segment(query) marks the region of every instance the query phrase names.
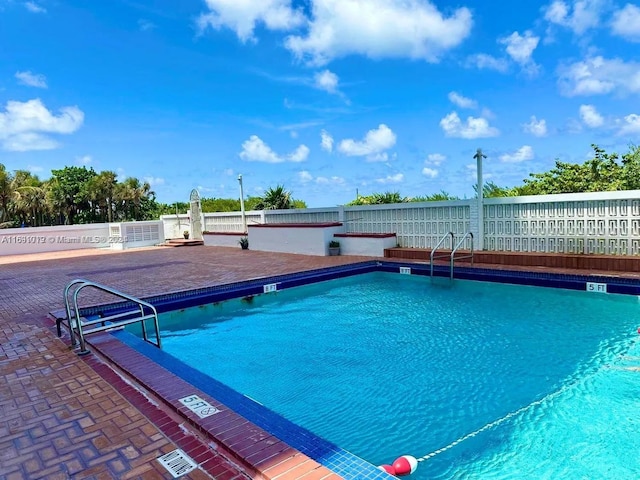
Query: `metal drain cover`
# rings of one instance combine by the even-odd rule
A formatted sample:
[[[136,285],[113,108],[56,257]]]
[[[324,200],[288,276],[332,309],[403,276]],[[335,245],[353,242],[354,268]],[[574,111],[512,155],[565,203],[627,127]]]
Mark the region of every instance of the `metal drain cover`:
[[[178,478],[187,473],[197,468],[198,466],[185,452],[180,449],[175,450],[157,458],[161,465],[172,474],[174,478]]]

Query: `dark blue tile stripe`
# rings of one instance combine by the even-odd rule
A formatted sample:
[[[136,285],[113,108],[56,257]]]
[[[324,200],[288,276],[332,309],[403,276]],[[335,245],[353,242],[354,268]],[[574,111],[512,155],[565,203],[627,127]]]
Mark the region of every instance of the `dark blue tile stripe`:
[[[398,273],[400,266],[410,267],[413,274],[426,276],[430,275],[429,265],[423,264],[379,261],[370,261],[353,264],[313,270],[309,271],[232,283],[147,297],[142,299],[156,306],[159,313],[194,306],[263,293],[263,284],[277,283],[279,290],[312,283],[376,271],[393,272]],[[566,274],[539,272],[500,270],[481,268],[457,267],[453,271],[455,279],[462,279],[561,288],[576,290],[585,290],[587,282],[608,283],[608,293],[640,295],[640,279],[607,276]],[[85,316],[102,314],[107,316],[135,305],[125,302],[81,308],[81,313]],[[449,267],[444,265],[435,265],[433,274],[440,277],[449,277]]]

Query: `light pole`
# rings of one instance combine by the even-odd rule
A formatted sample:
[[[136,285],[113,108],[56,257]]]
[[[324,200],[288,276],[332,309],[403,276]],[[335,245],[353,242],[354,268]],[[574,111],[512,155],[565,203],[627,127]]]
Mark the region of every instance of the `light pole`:
[[[477,250],[484,250],[484,222],[483,213],[484,215],[483,206],[483,183],[482,160],[487,156],[483,154],[482,149],[478,148],[474,157],[477,161],[477,188],[478,210],[478,229]]]
[[[242,174],[238,174],[238,178],[240,189],[240,198],[241,214],[242,218],[243,230],[246,235],[247,231],[247,227],[245,209],[244,200],[243,187]]]

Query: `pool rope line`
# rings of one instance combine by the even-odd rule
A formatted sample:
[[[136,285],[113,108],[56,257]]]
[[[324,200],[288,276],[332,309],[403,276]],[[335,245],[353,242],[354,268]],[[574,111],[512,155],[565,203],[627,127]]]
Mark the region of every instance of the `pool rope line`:
[[[463,442],[478,435],[483,432],[500,425],[506,421],[519,415],[526,411],[558,396],[571,388],[584,381],[593,377],[602,370],[607,368],[611,365],[605,362],[599,367],[595,369],[592,373],[576,379],[544,397],[514,411],[508,413],[504,416],[496,420],[485,425],[478,429],[459,438],[446,446],[420,457],[416,458],[417,462],[422,462],[430,459],[453,448]],[[624,351],[628,353],[638,340],[636,336]],[[620,358],[623,354],[618,354],[617,357]],[[640,327],[637,332],[640,334]]]

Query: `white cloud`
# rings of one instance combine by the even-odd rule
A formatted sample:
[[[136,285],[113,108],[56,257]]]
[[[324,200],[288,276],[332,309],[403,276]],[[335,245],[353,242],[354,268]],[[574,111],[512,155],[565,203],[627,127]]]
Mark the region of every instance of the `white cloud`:
[[[288,160],[292,162],[296,162],[296,163],[305,161],[308,157],[310,150],[306,145],[302,144],[297,147],[295,151],[288,155]]]
[[[47,88],[47,84],[45,75],[39,74],[35,74],[29,71],[25,71],[23,72],[16,72],[15,76],[21,84],[38,88]]]
[[[330,178],[320,176],[315,179],[316,183],[322,185],[331,185],[329,184],[338,185],[343,185],[345,182],[344,178],[336,176],[328,177]]]
[[[600,26],[600,18],[604,11],[608,2],[607,0],[574,0],[572,6],[561,0],[556,0],[546,8],[544,17],[549,23],[568,28],[573,31],[576,35],[581,35],[590,29]]]
[[[568,65],[564,65],[559,68],[559,75],[558,82],[561,93],[567,96],[594,95],[611,93],[615,92],[621,94],[640,93],[640,62],[626,62],[618,58],[608,59],[601,56],[596,56]]]
[[[585,125],[591,128],[596,128],[600,127],[604,124],[604,120],[602,116],[597,112],[596,108],[592,105],[581,105],[579,109],[580,118]]]
[[[93,160],[91,156],[89,155],[84,155],[84,156],[76,158],[76,163],[79,163],[77,164],[87,166],[91,164]]]
[[[538,120],[536,116],[531,116],[529,123],[523,124],[523,128],[524,132],[528,133],[536,137],[543,137],[547,135],[547,129],[546,120],[542,119]]]
[[[433,178],[437,177],[439,172],[438,171],[437,169],[433,169],[428,167],[424,167],[422,171],[422,174],[428,177]]]
[[[496,58],[490,55],[482,53],[471,55],[466,59],[465,66],[468,68],[474,67],[482,70],[483,69],[494,70],[499,72],[504,73],[508,70],[508,62],[504,59],[500,58]]]
[[[152,22],[148,20],[144,19],[139,19],[138,22],[138,26],[140,31],[145,32],[151,31],[155,29],[156,25]]]
[[[303,183],[308,184],[306,183],[314,182],[320,185],[343,185],[345,182],[344,178],[337,176],[328,177],[320,176],[315,178],[307,171],[299,171],[298,174],[298,179]]]
[[[375,179],[377,183],[386,184],[390,184],[401,183],[404,179],[404,175],[401,173],[396,173],[398,174],[388,176],[384,178]]]
[[[60,147],[60,143],[53,139],[44,135],[32,132],[27,132],[25,133],[19,133],[5,137],[1,132],[0,135],[0,139],[2,139],[2,149],[9,151],[26,151],[49,150],[55,149]]]
[[[510,57],[523,68],[524,71],[530,74],[536,74],[539,68],[535,63],[532,58],[533,51],[535,50],[539,42],[539,37],[533,35],[531,31],[525,31],[523,36],[516,31],[511,34],[510,36],[499,39],[499,43],[500,43],[506,46],[505,50]]]
[[[613,15],[611,25],[612,33],[622,37],[629,41],[636,42],[640,42],[640,7],[632,4],[626,4],[624,8],[616,11]]]
[[[516,163],[525,161],[530,160],[534,158],[534,153],[532,147],[528,145],[524,145],[515,152],[511,154],[504,154],[499,157],[501,161],[509,163]]]
[[[384,124],[380,124],[377,129],[369,130],[362,141],[356,141],[352,139],[346,139],[341,141],[338,147],[338,150],[348,156],[367,156],[369,160],[376,161],[387,161],[387,156],[385,151],[394,146],[396,142],[396,136],[390,128]]]
[[[497,128],[491,127],[486,119],[469,116],[464,123],[461,120],[456,112],[453,112],[441,119],[440,125],[447,137],[471,139],[493,137],[498,136],[500,132]]]
[[[328,70],[325,70],[321,72],[317,72],[314,76],[315,87],[333,94],[337,93],[337,88],[339,80],[336,74]]]
[[[230,176],[234,175],[234,170],[230,168],[228,168],[224,170],[224,174],[228,176]]]
[[[373,59],[394,58],[422,59],[431,62],[437,62],[442,54],[460,44],[469,34],[473,23],[471,12],[468,8],[459,8],[453,11],[449,17],[445,17],[430,1],[402,0],[313,0],[312,5],[312,17],[309,21],[308,33],[304,36],[294,35],[287,37],[286,45],[298,58],[305,59],[316,65],[323,65],[334,59],[356,54],[363,55]]]
[[[307,171],[302,171],[298,172],[298,179],[303,183],[307,183],[313,180],[313,176]]]
[[[43,7],[32,1],[28,1],[24,3],[25,8],[31,12],[34,13],[46,13],[47,10]]]
[[[255,161],[269,163],[282,163],[287,161],[296,162],[301,162],[307,159],[309,152],[309,148],[304,145],[298,146],[295,151],[290,154],[285,156],[281,156],[277,154],[265,143],[257,135],[253,135],[242,144],[242,150],[239,155],[243,160],[250,161]]]
[[[8,101],[5,108],[5,112],[0,112],[0,140],[4,149],[14,151],[45,150],[57,148],[60,144],[45,134],[70,134],[79,129],[84,120],[84,113],[75,106],[60,108],[59,116],[55,115],[44,106],[40,99],[34,99],[26,102]]]
[[[40,166],[38,166],[28,165],[27,168],[28,171],[34,174],[36,174],[44,172],[44,168]]]
[[[332,136],[325,130],[321,130],[321,148],[326,151],[330,153],[332,152],[333,148],[334,140]]]
[[[165,184],[165,179],[160,177],[146,176],[142,179],[146,182],[152,187],[160,186]]]
[[[223,0],[205,0],[209,12],[201,14],[196,21],[199,31],[203,32],[210,26],[215,29],[225,27],[233,30],[242,42],[254,40],[254,30],[258,24],[263,24],[267,29],[286,31],[299,26],[305,22],[305,17],[300,11],[292,8],[290,0],[241,0],[237,1]]]
[[[620,135],[630,135],[640,137],[640,115],[636,114],[631,114],[624,117],[624,122],[618,133]]]
[[[448,99],[454,104],[460,108],[467,109],[475,109],[478,105],[476,101],[459,94],[453,91],[448,94]]]
[[[427,159],[425,163],[430,165],[439,166],[445,159],[446,161],[446,156],[439,153],[435,153],[427,155]]]

